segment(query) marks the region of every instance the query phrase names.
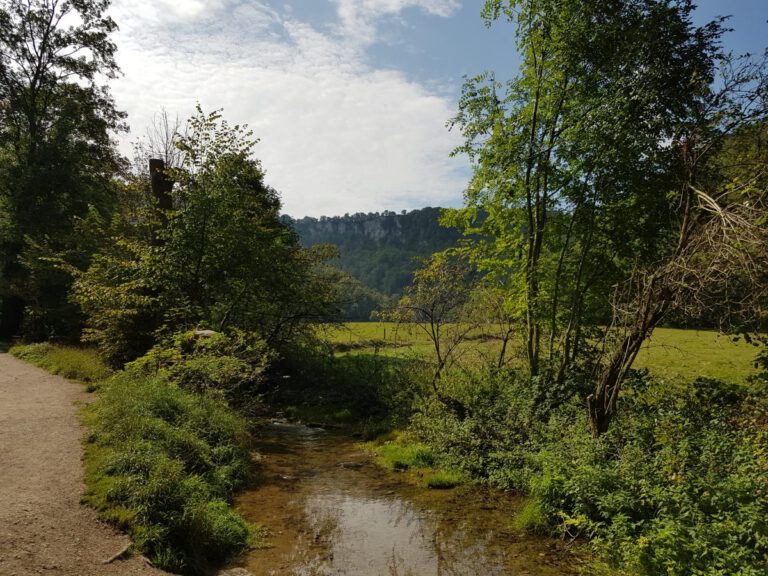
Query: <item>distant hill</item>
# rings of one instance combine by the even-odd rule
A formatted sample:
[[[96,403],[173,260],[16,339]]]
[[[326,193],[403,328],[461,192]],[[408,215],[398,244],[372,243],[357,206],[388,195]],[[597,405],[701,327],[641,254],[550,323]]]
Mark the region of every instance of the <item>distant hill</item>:
[[[455,245],[460,235],[457,230],[442,227],[438,221],[441,214],[441,208],[426,207],[422,209],[399,213],[391,212],[345,215],[344,216],[294,219],[284,216],[285,220],[293,225],[305,246],[326,243],[338,245],[340,253],[339,266],[368,287],[390,297],[401,294],[411,280],[413,272],[418,265],[416,257],[426,258],[435,252]]]

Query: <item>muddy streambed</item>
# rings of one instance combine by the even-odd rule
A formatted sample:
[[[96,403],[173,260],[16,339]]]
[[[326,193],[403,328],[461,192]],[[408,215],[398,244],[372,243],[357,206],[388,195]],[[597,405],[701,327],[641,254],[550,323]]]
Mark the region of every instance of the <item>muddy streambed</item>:
[[[237,509],[249,520],[268,529],[264,547],[251,551],[232,566],[244,568],[256,576],[323,576],[338,575],[361,576],[555,576],[575,574],[579,562],[574,549],[561,541],[520,536],[510,526],[510,512],[521,503],[507,494],[467,486],[451,490],[433,490],[411,485],[377,467],[368,455],[357,447],[354,439],[320,429],[274,421],[260,429],[258,448],[261,458],[260,481],[256,488],[242,494],[236,501]]]

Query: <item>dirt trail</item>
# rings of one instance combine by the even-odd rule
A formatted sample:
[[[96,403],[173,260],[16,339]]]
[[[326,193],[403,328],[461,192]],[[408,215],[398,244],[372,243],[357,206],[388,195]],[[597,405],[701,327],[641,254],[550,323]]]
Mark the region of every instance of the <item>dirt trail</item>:
[[[80,385],[52,375],[5,354],[0,354],[0,576],[15,576],[42,574],[70,576],[110,575],[160,575],[165,573],[153,569],[136,557],[106,565],[101,563],[121,550],[128,542],[127,537],[98,521],[94,511],[78,503],[83,490],[82,448],[81,439],[83,432],[78,416],[78,408],[88,397]]]

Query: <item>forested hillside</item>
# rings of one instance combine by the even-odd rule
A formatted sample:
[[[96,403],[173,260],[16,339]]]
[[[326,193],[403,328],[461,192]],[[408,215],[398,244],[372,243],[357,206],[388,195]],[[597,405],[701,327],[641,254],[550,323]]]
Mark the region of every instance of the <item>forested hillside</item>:
[[[454,245],[460,236],[456,229],[442,227],[439,222],[441,208],[427,207],[422,209],[398,213],[387,211],[380,213],[362,213],[333,217],[307,217],[299,219],[284,218],[292,224],[300,236],[302,244],[306,247],[327,243],[338,245],[340,255],[339,266],[369,287],[388,296],[402,293],[404,287],[410,283],[413,272],[418,266],[418,258],[427,258],[432,254]]]

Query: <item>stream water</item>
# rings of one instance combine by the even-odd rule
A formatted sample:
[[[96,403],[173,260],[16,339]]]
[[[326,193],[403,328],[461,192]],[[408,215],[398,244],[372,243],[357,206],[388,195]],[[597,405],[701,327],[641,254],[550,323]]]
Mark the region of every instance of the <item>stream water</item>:
[[[578,551],[561,541],[521,536],[510,528],[511,511],[520,506],[520,501],[506,494],[473,486],[449,490],[429,490],[405,482],[396,474],[384,473],[349,437],[315,428],[275,421],[264,426],[260,433],[261,477],[257,487],[242,494],[236,502],[237,509],[249,520],[268,529],[264,547],[253,550],[232,566],[244,568],[256,576],[503,576],[557,576],[575,574],[579,560]]]

